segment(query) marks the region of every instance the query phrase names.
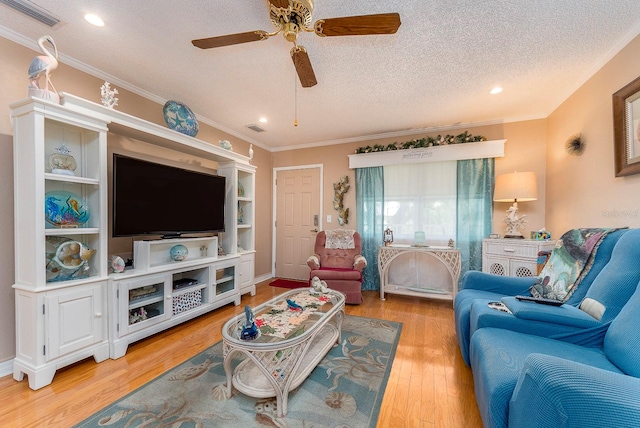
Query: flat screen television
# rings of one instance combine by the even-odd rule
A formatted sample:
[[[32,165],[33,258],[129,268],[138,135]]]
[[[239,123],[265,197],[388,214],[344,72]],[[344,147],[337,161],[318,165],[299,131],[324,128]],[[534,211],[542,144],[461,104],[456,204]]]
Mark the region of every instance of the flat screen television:
[[[225,177],[193,171],[138,159],[118,154],[113,154],[113,191],[112,233],[114,237],[145,235],[161,235],[165,238],[178,237],[183,234],[218,232],[224,232],[225,184]]]

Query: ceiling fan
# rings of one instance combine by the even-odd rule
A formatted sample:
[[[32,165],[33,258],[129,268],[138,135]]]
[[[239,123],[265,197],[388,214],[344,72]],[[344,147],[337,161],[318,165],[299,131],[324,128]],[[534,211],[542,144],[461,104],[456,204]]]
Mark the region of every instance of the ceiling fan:
[[[277,30],[271,33],[260,30],[214,37],[192,40],[193,45],[202,49],[206,49],[264,40],[281,32],[286,40],[294,44],[290,53],[302,87],[311,87],[318,84],[307,52],[304,47],[297,44],[297,37],[299,32],[314,32],[319,36],[379,35],[396,33],[401,23],[399,13],[390,13],[321,19],[312,24],[313,0],[267,0],[271,21]]]

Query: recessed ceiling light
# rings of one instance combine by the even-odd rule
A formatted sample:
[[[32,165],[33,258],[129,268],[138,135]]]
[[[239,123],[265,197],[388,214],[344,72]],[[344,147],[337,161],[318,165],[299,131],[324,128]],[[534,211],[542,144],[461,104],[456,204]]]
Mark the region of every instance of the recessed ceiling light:
[[[85,15],[84,16],[85,20],[93,25],[101,27],[105,25],[103,20],[98,16],[94,14],[87,14]]]
[[[490,94],[498,94],[502,92],[504,88],[497,86],[492,89],[491,88]]]
[[[263,123],[267,123],[268,121],[268,119],[264,117],[261,117],[259,120],[259,122]]]

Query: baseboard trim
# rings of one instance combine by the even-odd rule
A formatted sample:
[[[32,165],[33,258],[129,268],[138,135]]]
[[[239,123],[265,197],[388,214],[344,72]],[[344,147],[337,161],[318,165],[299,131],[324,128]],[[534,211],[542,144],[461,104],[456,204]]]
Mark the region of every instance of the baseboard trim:
[[[259,283],[273,278],[273,275],[270,273],[266,273],[268,274],[264,274],[258,277],[254,277],[254,284],[258,284]]]
[[[5,377],[3,376],[11,375],[13,372],[13,359],[11,359],[4,362],[0,363],[0,377]]]

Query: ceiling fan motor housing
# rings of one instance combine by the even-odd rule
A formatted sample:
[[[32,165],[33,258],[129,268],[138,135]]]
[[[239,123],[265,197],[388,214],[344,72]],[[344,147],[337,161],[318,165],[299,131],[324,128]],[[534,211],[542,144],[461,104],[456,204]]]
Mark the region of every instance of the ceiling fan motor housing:
[[[295,32],[296,36],[300,29],[312,29],[312,22],[313,4],[312,0],[294,0],[290,2],[290,7],[286,9],[278,8],[271,5],[270,10],[270,18],[272,23],[276,29],[284,31],[284,35],[287,40],[291,41],[295,40],[295,35],[290,39],[291,36],[287,36],[287,28],[286,24],[290,23],[296,25]]]

